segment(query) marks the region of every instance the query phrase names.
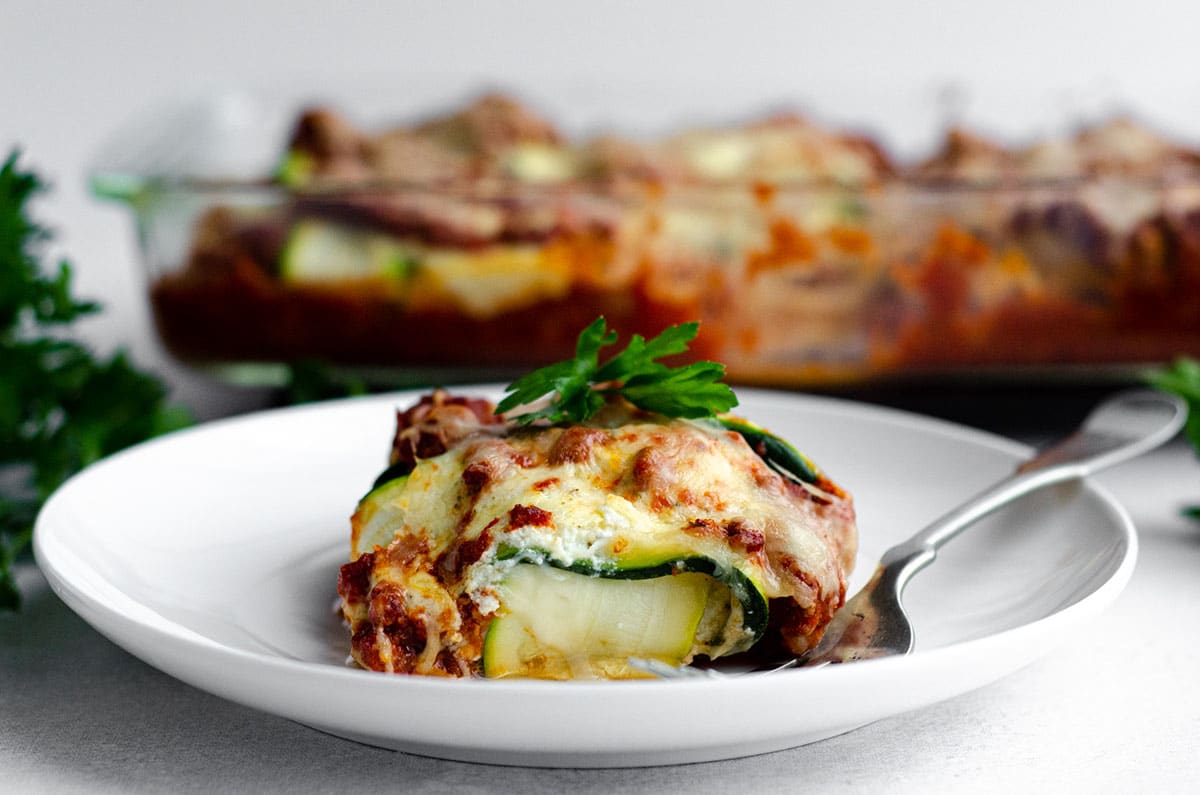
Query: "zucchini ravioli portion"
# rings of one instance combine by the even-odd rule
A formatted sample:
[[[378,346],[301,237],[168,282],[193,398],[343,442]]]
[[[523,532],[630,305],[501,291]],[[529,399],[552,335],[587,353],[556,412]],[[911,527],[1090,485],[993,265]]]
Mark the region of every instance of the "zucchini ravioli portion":
[[[644,675],[629,665],[629,658],[655,659],[671,664],[715,659],[749,650],[765,638],[799,655],[813,646],[842,602],[858,544],[851,497],[787,443],[743,419],[679,420],[645,412],[616,397],[585,424],[516,426],[497,418],[490,403],[437,391],[399,415],[391,463],[352,515],[351,561],[341,568],[338,585],[356,663],[378,671],[453,676],[572,678],[629,678]]]

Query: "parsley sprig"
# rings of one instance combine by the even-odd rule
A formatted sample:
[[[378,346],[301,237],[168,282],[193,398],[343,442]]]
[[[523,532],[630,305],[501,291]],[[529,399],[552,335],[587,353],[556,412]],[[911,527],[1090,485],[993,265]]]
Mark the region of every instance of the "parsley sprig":
[[[634,334],[625,349],[602,364],[598,361],[601,349],[616,342],[618,333],[607,329],[606,320],[601,316],[578,335],[575,357],[531,372],[508,386],[506,396],[497,406],[497,413],[505,414],[548,398],[542,407],[513,416],[516,422],[526,424],[539,420],[555,423],[564,421],[581,422],[593,416],[605,403],[607,394],[620,394],[637,407],[667,416],[686,418],[710,417],[733,408],[738,402],[730,387],[720,382],[725,368],[717,362],[704,361],[671,368],[655,360],[685,352],[698,331],[699,324],[694,322],[671,326],[650,340]]]
[[[1184,432],[1185,437],[1199,455],[1200,453],[1200,361],[1187,357],[1179,357],[1168,367],[1157,368],[1144,374],[1146,381],[1156,388],[1178,395],[1186,401],[1188,408],[1188,417]],[[1191,517],[1200,520],[1200,505],[1187,507],[1184,512]]]
[[[45,275],[40,264],[52,234],[29,217],[28,202],[45,187],[36,174],[19,169],[15,152],[0,166],[0,609],[16,609],[20,601],[12,566],[30,543],[34,519],[43,502],[70,475],[102,457],[144,439],[189,423],[187,411],[164,404],[166,390],[158,379],[138,370],[122,352],[103,360],[64,334],[75,320],[98,311],[98,304],[74,298],[71,291],[72,269],[67,261],[59,259],[53,272]]]

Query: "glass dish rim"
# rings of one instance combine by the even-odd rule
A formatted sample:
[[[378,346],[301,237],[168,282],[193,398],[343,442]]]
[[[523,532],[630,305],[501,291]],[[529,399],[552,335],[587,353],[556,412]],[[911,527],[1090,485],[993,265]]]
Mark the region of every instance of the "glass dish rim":
[[[382,194],[422,194],[467,200],[499,200],[511,197],[553,199],[586,196],[624,201],[653,199],[659,196],[717,198],[750,194],[773,198],[835,193],[868,199],[894,191],[907,192],[923,197],[988,196],[1042,192],[1076,192],[1091,186],[1160,191],[1185,188],[1200,188],[1200,166],[1151,175],[1100,174],[987,180],[901,175],[856,183],[827,179],[783,180],[743,179],[674,182],[632,181],[618,185],[601,181],[567,181],[560,183],[535,183],[506,178],[429,181],[424,182],[384,178],[300,188],[281,184],[268,175],[254,179],[154,172],[138,173],[93,167],[87,181],[92,194],[104,199],[132,202],[149,195],[186,194],[213,196],[256,195],[284,199],[307,198],[333,199]]]

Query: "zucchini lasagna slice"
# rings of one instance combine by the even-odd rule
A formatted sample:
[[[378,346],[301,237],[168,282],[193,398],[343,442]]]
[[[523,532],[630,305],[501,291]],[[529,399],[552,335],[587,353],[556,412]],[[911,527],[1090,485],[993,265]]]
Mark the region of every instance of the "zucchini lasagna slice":
[[[341,568],[338,586],[355,661],[365,668],[388,672],[459,676],[568,678],[627,678],[642,675],[627,662],[635,657],[679,664],[745,652],[767,636],[797,655],[812,647],[842,602],[857,543],[852,499],[790,445],[755,425],[728,417],[698,420],[671,419],[637,408],[615,395],[586,423],[519,426],[496,417],[491,403],[436,391],[400,414],[390,463],[352,517],[351,562]]]

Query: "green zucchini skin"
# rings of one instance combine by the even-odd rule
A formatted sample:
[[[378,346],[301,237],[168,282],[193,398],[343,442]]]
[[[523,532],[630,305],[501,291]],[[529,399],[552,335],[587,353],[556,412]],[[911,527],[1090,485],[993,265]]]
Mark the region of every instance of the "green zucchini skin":
[[[815,485],[821,482],[821,474],[814,464],[787,441],[749,422],[729,417],[718,417],[717,421],[723,428],[739,433],[763,460],[784,470],[804,482]]]
[[[403,482],[407,480],[409,472],[404,471],[398,467],[389,467],[378,477],[369,490],[358,502],[360,507],[383,499],[385,493],[390,497],[394,492],[398,494],[403,488]]]
[[[411,473],[414,468],[412,463],[403,461],[391,465],[384,469],[375,479],[371,487],[372,491],[389,482],[398,478],[405,477]]]
[[[743,607],[743,626],[753,633],[753,643],[757,643],[766,632],[769,618],[769,606],[765,597],[749,577],[737,568],[722,566],[710,558],[699,556],[671,559],[646,566],[625,569],[617,563],[601,566],[582,561],[565,564],[554,559],[545,551],[534,548],[518,548],[501,544],[495,559],[545,565],[587,576],[615,579],[637,580],[668,576],[677,573],[692,572],[710,575],[727,586]]]
[[[314,170],[314,161],[311,155],[299,150],[289,150],[277,165],[274,176],[279,183],[286,187],[293,188],[301,186],[309,180]]]

